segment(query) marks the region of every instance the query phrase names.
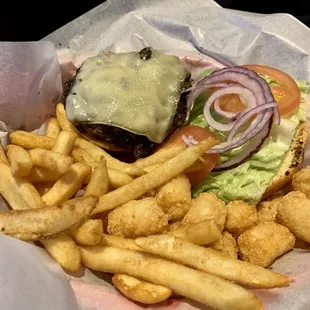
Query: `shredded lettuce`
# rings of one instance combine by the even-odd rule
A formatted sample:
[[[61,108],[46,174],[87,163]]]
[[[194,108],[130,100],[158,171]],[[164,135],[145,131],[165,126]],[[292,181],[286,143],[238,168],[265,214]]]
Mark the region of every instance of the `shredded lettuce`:
[[[299,123],[306,120],[306,99],[308,87],[306,81],[297,81],[298,86],[301,93],[301,102],[297,109],[285,118],[282,118],[280,126],[273,125],[270,134],[259,151],[243,164],[235,168],[220,172],[211,172],[206,179],[193,189],[192,193],[193,197],[197,197],[201,192],[213,192],[221,199],[228,203],[233,200],[243,200],[251,204],[257,204],[260,200],[271,180],[276,174],[280,167],[285,154],[288,150],[295,130]],[[204,127],[214,132],[218,135],[220,133],[215,131],[207,124],[203,115],[203,107],[208,97],[208,91],[196,100],[196,101],[190,117],[189,124]],[[220,161],[227,160],[242,150],[242,147],[220,155]],[[275,81],[264,77],[269,84],[275,83]],[[225,139],[223,134],[218,138]],[[211,72],[205,72],[206,76]]]

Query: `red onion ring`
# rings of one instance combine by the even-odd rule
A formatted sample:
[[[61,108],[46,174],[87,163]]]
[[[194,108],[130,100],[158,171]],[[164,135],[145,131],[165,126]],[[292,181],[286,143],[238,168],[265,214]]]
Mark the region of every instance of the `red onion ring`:
[[[184,135],[183,134],[182,138],[184,142],[185,142],[188,147],[190,147],[198,144],[198,141],[194,139],[194,136],[193,135],[189,135],[188,137]]]
[[[244,149],[241,153],[229,160],[225,162],[219,164],[211,171],[215,172],[218,172],[237,167],[253,156],[261,147],[269,135],[271,129],[272,123],[272,119],[270,119],[261,132],[254,137]]]
[[[216,71],[201,80],[191,87],[187,105],[190,109],[198,96],[208,89],[215,87],[220,88],[209,97],[204,107],[204,115],[208,125],[222,132],[230,132],[227,141],[217,145],[207,152],[210,154],[216,154],[225,152],[241,146],[246,143],[251,139],[255,138],[245,147],[245,151],[226,163],[222,163],[215,167],[215,172],[219,169],[227,169],[239,164],[260,148],[263,142],[269,134],[271,125],[274,117],[275,123],[280,124],[280,118],[277,103],[274,98],[268,83],[255,72],[246,68],[235,66],[236,67],[224,68]],[[223,111],[220,106],[219,100],[222,96],[228,94],[236,94],[242,98],[242,102],[247,104],[247,108],[240,112],[234,113]],[[216,113],[228,119],[227,123],[223,124],[216,121],[211,115],[210,110],[213,104]],[[237,134],[242,126],[253,116],[256,117],[247,128],[241,133]],[[228,83],[222,81],[232,81]]]
[[[207,122],[210,126],[220,131],[230,131],[234,126],[236,122],[236,121],[231,122],[226,124],[222,124],[218,122],[215,121],[212,117],[210,113],[210,109],[215,100],[218,99],[224,95],[231,94],[236,94],[240,95],[242,94],[247,100],[248,108],[252,109],[256,107],[257,105],[256,99],[254,94],[249,90],[242,86],[237,85],[239,86],[228,86],[224,88],[218,90],[211,95],[208,99],[205,105],[204,110],[204,115]]]
[[[232,71],[247,74],[252,78],[256,80],[260,84],[263,89],[265,97],[266,102],[270,102],[274,101],[274,97],[270,88],[269,84],[254,71],[243,67],[235,66],[234,67],[224,68],[220,70],[214,71],[214,75],[218,73],[222,73],[228,71]],[[278,106],[274,113],[275,119],[275,123],[279,125],[280,123],[280,116],[278,108]]]
[[[228,136],[228,141],[232,141],[238,129],[242,126],[252,117],[256,114],[269,109],[273,109],[273,108],[277,107],[277,102],[270,102],[272,103],[267,103],[259,106],[246,112],[245,114],[236,121],[234,126]],[[246,132],[245,130],[244,135]]]

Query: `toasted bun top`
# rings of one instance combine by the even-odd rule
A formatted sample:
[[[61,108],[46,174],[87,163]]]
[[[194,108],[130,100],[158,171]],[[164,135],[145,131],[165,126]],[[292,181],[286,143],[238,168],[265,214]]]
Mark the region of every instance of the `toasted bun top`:
[[[309,131],[306,123],[302,121],[296,129],[289,149],[286,156],[283,161],[281,166],[277,174],[273,178],[271,182],[265,191],[262,200],[273,194],[277,192],[292,182],[293,175],[297,173],[302,168],[306,147],[307,149]]]

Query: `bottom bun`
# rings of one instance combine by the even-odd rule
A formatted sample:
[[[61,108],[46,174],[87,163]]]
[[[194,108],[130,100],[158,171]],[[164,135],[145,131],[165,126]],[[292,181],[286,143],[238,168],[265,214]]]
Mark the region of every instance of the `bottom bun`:
[[[272,178],[271,182],[265,191],[263,195],[262,200],[274,194],[291,183],[294,174],[301,170],[303,163],[305,151],[307,147],[309,131],[306,123],[302,121],[296,129],[289,149],[287,154],[277,174]]]

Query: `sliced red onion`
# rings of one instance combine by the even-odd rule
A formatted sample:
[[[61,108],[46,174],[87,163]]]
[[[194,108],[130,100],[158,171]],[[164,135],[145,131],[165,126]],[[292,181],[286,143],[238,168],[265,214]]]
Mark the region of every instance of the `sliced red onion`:
[[[269,109],[273,109],[277,106],[277,102],[274,101],[274,102],[264,104],[256,107],[248,111],[241,117],[235,122],[234,126],[230,132],[228,136],[228,141],[232,141],[239,128],[245,124],[250,118],[254,116],[254,115],[267,110]],[[247,129],[243,134],[245,136],[248,134],[246,133],[250,133],[250,130]],[[255,124],[256,125],[257,121]]]
[[[224,131],[225,132],[229,131],[233,128],[236,121],[225,124],[222,124],[218,122],[213,119],[210,113],[210,109],[215,100],[225,95],[232,94],[236,94],[241,95],[247,99],[248,107],[250,109],[256,108],[257,104],[256,99],[253,93],[249,90],[242,86],[228,86],[226,87],[218,90],[211,95],[208,99],[204,107],[204,115],[207,122],[210,126],[220,131]]]
[[[196,144],[192,143],[192,139],[194,138],[192,135],[188,136],[188,137],[184,135],[182,135],[182,138],[185,143],[188,147],[194,146]]]
[[[211,171],[215,172],[218,172],[237,167],[238,166],[243,163],[248,159],[252,157],[261,147],[269,135],[271,129],[272,123],[272,119],[270,119],[268,123],[264,126],[263,130],[252,139],[247,146],[245,146],[241,153],[229,160],[225,162],[219,164]]]
[[[254,71],[241,67],[230,67],[221,69],[202,79],[191,88],[191,92],[188,97],[188,107],[191,107],[198,96],[208,89],[215,87],[220,88],[209,97],[204,107],[204,115],[208,125],[220,131],[226,132],[230,131],[228,141],[222,143],[212,148],[208,153],[211,154],[221,153],[241,146],[257,135],[260,137],[266,126],[274,116],[275,123],[279,123],[280,119],[278,113],[278,107],[267,82]],[[239,113],[229,114],[221,109],[218,99],[227,94],[237,94],[246,102],[247,108]],[[212,117],[210,111],[213,104],[216,112],[220,115],[228,119],[227,123],[223,124],[215,121]],[[243,133],[237,135],[240,128],[253,116],[257,116]],[[232,81],[229,83],[222,81]]]
[[[239,95],[239,99],[245,106],[247,103],[244,97],[241,96],[243,95]]]
[[[189,64],[195,67],[201,67],[205,69],[210,68],[215,68],[214,64],[209,61],[202,58],[198,59],[194,59],[187,56],[183,57],[180,57],[181,61],[184,61],[185,64]]]
[[[215,100],[214,105],[214,109],[217,114],[221,116],[229,119],[233,121],[235,120],[235,117],[240,113],[238,112],[228,112],[221,109],[220,104],[221,102],[219,98]],[[238,95],[240,102],[242,102],[245,106],[247,105],[247,101],[246,100],[242,95]],[[236,85],[238,85],[237,83]]]
[[[266,102],[270,102],[274,101],[274,97],[270,88],[269,84],[255,72],[246,68],[237,66],[234,67],[224,68],[220,70],[214,72],[213,75],[215,75],[219,73],[223,73],[228,71],[232,71],[246,74],[257,81],[261,86],[263,88]],[[280,116],[278,107],[274,110],[274,114],[275,120],[274,118],[275,123],[279,125],[280,123]]]
[[[209,57],[215,61],[216,61],[219,66],[224,67],[231,67],[236,65],[221,56],[215,53],[205,49],[203,47],[199,46],[195,39],[190,39],[190,41],[189,41],[197,51],[201,52],[200,53]]]
[[[249,140],[254,137],[260,132],[262,131],[266,122],[260,121],[260,120],[259,116],[263,115],[263,119],[267,114],[267,110],[273,110],[267,107],[268,108],[264,107],[266,112],[264,113],[258,113],[256,118],[255,119],[246,130],[246,131],[236,137],[230,141],[225,142],[212,148],[212,149],[207,152],[210,154],[215,154],[222,153],[227,151],[238,147],[244,144]],[[240,128],[239,126],[238,129]]]

